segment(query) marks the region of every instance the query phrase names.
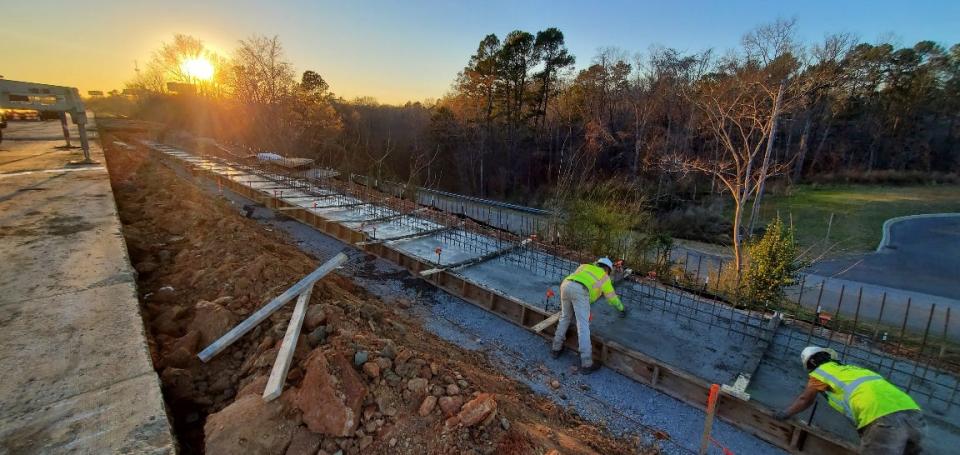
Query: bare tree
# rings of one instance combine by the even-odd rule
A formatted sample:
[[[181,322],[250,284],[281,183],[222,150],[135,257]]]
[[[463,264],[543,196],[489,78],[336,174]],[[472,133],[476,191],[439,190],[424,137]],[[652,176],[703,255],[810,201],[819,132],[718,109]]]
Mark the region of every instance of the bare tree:
[[[687,96],[696,107],[700,115],[700,125],[710,139],[718,143],[720,152],[714,156],[694,156],[674,154],[666,158],[663,163],[668,170],[684,172],[694,171],[711,175],[720,180],[732,198],[734,208],[732,235],[735,264],[738,274],[742,265],[743,216],[747,202],[756,195],[762,181],[781,172],[784,167],[783,163],[770,163],[762,167],[763,147],[774,125],[774,108],[779,83],[772,86],[767,73],[749,64],[740,65],[734,62],[728,62],[725,71],[708,76],[701,80]]]

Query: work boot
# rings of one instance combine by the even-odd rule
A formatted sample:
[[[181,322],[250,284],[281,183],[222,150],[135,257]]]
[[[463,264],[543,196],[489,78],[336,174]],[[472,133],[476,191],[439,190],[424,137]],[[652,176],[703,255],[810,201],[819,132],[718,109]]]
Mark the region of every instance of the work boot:
[[[600,367],[599,363],[593,363],[589,366],[584,367],[582,365],[579,372],[584,375],[588,375],[599,369],[600,369]]]
[[[562,348],[558,350],[551,350],[550,354],[551,358],[556,359],[558,359],[561,355],[564,349]]]

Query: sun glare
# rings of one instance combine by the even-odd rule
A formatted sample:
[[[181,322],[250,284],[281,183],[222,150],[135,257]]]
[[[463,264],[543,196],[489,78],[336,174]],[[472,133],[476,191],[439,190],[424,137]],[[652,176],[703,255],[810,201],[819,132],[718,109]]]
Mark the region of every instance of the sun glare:
[[[203,57],[194,57],[184,60],[181,64],[181,70],[193,79],[205,81],[212,79],[214,72],[214,68],[210,61]]]

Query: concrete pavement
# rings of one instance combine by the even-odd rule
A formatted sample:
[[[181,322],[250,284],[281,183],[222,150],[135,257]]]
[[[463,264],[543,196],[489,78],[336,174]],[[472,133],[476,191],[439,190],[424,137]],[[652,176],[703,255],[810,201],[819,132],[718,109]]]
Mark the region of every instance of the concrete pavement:
[[[61,150],[55,147],[63,145],[59,122],[10,123],[0,148],[0,258],[0,342],[0,453],[175,453],[175,444],[162,399],[159,382],[151,362],[138,303],[133,271],[128,258],[102,152],[96,141],[91,141],[91,154],[101,165],[71,168],[66,163],[83,157],[79,149]]]

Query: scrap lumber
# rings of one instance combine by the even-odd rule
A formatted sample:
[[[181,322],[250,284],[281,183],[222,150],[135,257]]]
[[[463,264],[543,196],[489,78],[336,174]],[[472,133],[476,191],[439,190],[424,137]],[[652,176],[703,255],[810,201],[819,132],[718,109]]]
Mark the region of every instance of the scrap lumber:
[[[478,257],[451,264],[442,267],[425,270],[420,272],[420,276],[427,276],[458,268],[474,265],[508,253],[525,246],[531,242],[531,239],[525,239],[517,244],[488,253]]]
[[[533,326],[532,329],[535,333],[540,333],[546,328],[554,324],[558,321],[561,316],[561,312],[557,312],[540,322]]]
[[[213,342],[197,355],[203,363],[208,361],[229,346],[296,296],[302,293],[305,289],[312,287],[314,283],[345,262],[348,257],[343,253],[339,253],[329,260],[267,304],[262,307],[246,319],[217,340]]]
[[[292,359],[312,292],[313,286],[311,285],[304,290],[299,296],[293,313],[267,383],[262,396],[265,401],[271,401],[281,395]]]
[[[698,455],[706,455],[709,448],[713,423],[715,418],[720,389],[718,384],[712,384],[709,390],[708,400],[706,408],[706,416],[704,430],[701,438],[701,442]]]
[[[558,321],[561,316],[562,312],[557,312],[550,316],[546,319],[533,326],[532,329],[535,333],[540,333],[546,328],[554,324]],[[614,283],[621,281],[627,277],[632,274],[632,269],[626,269],[623,274],[618,278],[614,280]]]
[[[365,246],[384,243],[399,240],[404,240],[431,235],[459,228],[464,224],[460,223],[453,226],[442,227],[394,237],[361,242],[356,243],[356,246]]]

